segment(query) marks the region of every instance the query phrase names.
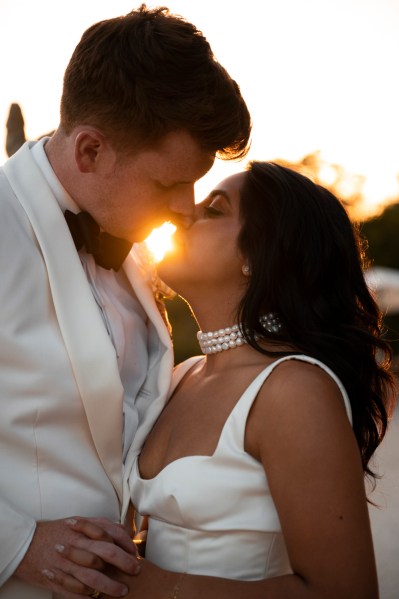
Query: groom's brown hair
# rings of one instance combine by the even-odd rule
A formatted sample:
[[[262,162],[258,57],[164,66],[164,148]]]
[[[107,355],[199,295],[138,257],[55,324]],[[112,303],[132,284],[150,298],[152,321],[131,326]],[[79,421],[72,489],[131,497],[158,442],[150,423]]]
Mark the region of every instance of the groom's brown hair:
[[[167,8],[159,7],[149,10],[144,4],[126,15],[96,23],[85,32],[74,52],[65,73],[61,109],[61,124],[67,134],[78,124],[87,124],[99,128],[112,139],[116,148],[130,153],[140,148],[153,146],[166,134],[172,131],[184,130],[190,133],[203,149],[226,159],[243,157],[248,150],[251,125],[250,116],[237,84],[215,58],[208,42],[199,30],[180,16],[171,14]]]

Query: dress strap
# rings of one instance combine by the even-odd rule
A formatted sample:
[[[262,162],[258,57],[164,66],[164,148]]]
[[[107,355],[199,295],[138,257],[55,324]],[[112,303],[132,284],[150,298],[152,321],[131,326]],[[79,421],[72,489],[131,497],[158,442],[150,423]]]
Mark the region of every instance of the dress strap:
[[[312,357],[305,355],[293,355],[284,357],[280,360],[277,361],[272,364],[272,371],[278,363],[287,360],[297,360],[307,362],[311,364],[315,365],[319,367],[327,373],[334,381],[340,390],[346,411],[348,419],[351,425],[353,424],[352,415],[352,411],[350,402],[349,397],[345,388],[343,384],[337,375],[326,365],[322,362]]]
[[[223,452],[223,447],[232,443],[239,446],[243,450],[244,446],[244,442],[246,423],[252,405],[265,381],[277,366],[283,362],[291,360],[296,360],[310,363],[319,367],[327,373],[334,381],[337,385],[341,393],[349,421],[352,425],[352,413],[349,398],[345,389],[342,383],[335,373],[323,363],[316,359],[306,355],[298,355],[294,354],[283,357],[268,365],[265,369],[261,371],[243,393],[227,419],[222,431],[217,449],[217,453]]]

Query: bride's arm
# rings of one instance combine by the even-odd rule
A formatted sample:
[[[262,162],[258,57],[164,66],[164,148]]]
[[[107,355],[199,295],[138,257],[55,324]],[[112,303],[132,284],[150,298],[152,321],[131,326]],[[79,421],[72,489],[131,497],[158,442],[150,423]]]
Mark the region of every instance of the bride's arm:
[[[361,462],[358,447],[347,417],[341,395],[334,382],[322,371],[315,366],[288,362],[281,365],[269,378],[256,399],[247,422],[245,449],[264,465],[272,495],[278,511],[289,556],[293,574],[257,581],[242,581],[168,572],[157,567],[146,560],[141,560],[141,573],[136,577],[118,576],[130,589],[129,598],[144,599],[267,599],[376,599],[378,595],[376,572]]]

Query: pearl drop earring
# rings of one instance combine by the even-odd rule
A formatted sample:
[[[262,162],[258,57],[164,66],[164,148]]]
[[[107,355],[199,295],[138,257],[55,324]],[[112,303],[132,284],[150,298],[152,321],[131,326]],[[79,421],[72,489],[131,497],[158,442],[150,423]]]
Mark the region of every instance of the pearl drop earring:
[[[271,312],[262,316],[260,319],[261,326],[269,333],[280,333],[282,326],[280,319],[276,313]]]
[[[248,264],[244,264],[242,267],[242,272],[244,275],[245,276],[250,276],[251,273],[250,268]]]

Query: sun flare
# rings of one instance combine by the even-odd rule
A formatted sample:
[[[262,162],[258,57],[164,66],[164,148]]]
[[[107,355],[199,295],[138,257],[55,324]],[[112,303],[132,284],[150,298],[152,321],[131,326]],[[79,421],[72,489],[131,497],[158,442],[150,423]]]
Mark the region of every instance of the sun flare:
[[[157,263],[161,261],[165,255],[167,251],[171,249],[173,244],[172,237],[176,230],[176,226],[168,222],[166,222],[160,227],[153,229],[149,236],[146,238],[145,243],[152,254],[154,259]]]

